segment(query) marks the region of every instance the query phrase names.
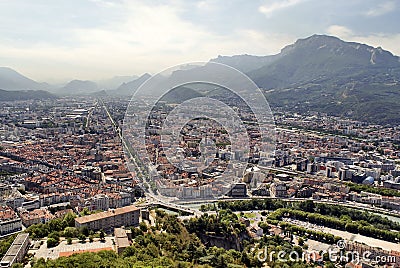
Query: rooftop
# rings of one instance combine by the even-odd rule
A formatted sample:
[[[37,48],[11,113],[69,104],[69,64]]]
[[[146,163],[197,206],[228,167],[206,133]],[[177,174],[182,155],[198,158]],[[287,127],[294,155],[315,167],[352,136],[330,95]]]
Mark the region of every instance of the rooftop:
[[[110,217],[135,211],[140,209],[133,205],[129,205],[131,206],[128,206],[107,211],[94,214],[76,218],[75,221],[79,223],[80,224],[82,224],[94,221],[101,219]]]

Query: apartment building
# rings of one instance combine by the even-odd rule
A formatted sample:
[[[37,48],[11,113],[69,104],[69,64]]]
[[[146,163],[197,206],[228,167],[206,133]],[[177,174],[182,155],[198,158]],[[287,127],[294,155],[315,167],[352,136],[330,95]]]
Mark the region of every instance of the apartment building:
[[[43,207],[44,208],[36,209],[32,210],[34,211],[28,211],[25,209],[19,209],[19,213],[22,221],[25,227],[29,227],[31,225],[41,223],[45,223],[55,218],[48,209]]]
[[[22,225],[21,220],[14,211],[11,207],[5,206],[1,206],[0,209],[0,235],[4,235],[18,231],[22,230]]]
[[[91,230],[99,230],[110,231],[116,227],[127,226],[134,226],[139,224],[140,209],[133,205],[115,209],[86,216],[75,218],[75,227],[79,228],[87,226],[86,227]]]

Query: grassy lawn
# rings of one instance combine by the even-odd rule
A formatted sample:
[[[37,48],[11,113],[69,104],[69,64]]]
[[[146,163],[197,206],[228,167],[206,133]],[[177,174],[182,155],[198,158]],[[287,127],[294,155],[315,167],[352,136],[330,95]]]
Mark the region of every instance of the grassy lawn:
[[[244,217],[250,219],[251,218],[255,218],[256,217],[256,213],[244,213]]]

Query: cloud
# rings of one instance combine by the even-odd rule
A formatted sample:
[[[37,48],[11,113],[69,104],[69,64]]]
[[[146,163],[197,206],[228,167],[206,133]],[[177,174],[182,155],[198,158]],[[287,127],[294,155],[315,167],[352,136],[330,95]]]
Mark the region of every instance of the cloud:
[[[211,11],[211,10],[215,10],[217,7],[217,3],[215,1],[211,0],[203,0],[196,3],[196,7],[202,10]]]
[[[344,38],[351,36],[352,36],[353,33],[352,33],[351,29],[348,28],[344,26],[338,25],[332,25],[328,27],[327,32],[328,34],[339,37]]]
[[[237,28],[222,34],[211,31],[200,24],[196,24],[180,16],[185,7],[178,1],[175,5],[165,4],[150,5],[142,1],[116,3],[114,8],[122,8],[125,12],[116,20],[111,20],[107,24],[90,27],[75,27],[67,29],[71,38],[68,46],[48,42],[44,42],[22,46],[15,46],[11,43],[0,42],[0,57],[7,57],[2,64],[10,62],[23,67],[18,69],[25,74],[39,80],[45,80],[52,76],[58,76],[81,79],[94,79],[105,78],[115,75],[125,75],[140,74],[144,72],[157,72],[165,68],[185,62],[196,61],[206,61],[219,55],[230,55],[247,53],[261,55],[276,53],[284,46],[289,43],[295,41],[296,37],[282,34],[268,33],[248,28]],[[103,1],[97,1],[98,4],[108,4]]]
[[[275,12],[275,11],[287,8],[298,4],[304,1],[302,0],[284,0],[278,1],[274,0],[276,1],[270,1],[267,3],[261,6],[260,6],[258,10],[262,13],[268,16]]]
[[[396,55],[400,55],[400,49],[398,44],[400,43],[400,34],[390,34],[390,35],[383,33],[374,33],[374,34],[363,36],[358,36],[356,35],[352,37],[348,40],[351,41],[358,42],[367,44],[376,47],[382,47],[382,48],[391,52]]]
[[[373,33],[371,34],[365,35],[358,33],[353,32],[352,30],[344,26],[336,25],[330,25],[326,31],[328,34],[336,36],[346,41],[350,41],[355,42],[367,44],[376,47],[380,47],[391,52],[396,55],[400,55],[400,49],[398,45],[400,42],[400,34]]]
[[[372,8],[365,13],[366,16],[373,17],[380,16],[393,11],[396,9],[396,5],[395,1],[387,1],[389,2],[380,3],[377,7],[373,8]]]
[[[155,1],[137,0],[107,0],[67,1],[62,4],[39,4],[26,1],[0,1],[0,65],[9,66],[37,80],[73,78],[82,79],[101,79],[116,75],[128,75],[159,71],[170,66],[185,62],[196,61],[206,61],[219,55],[251,54],[265,55],[278,53],[281,48],[295,41],[317,32],[326,32],[346,40],[359,41],[386,48],[400,55],[397,48],[399,31],[395,27],[397,19],[392,16],[383,16],[373,21],[362,12],[354,18],[349,18],[346,12],[354,13],[352,9],[365,10],[365,5],[350,1],[352,8],[345,8],[340,5],[328,4],[324,1],[316,1],[307,6],[302,3],[312,0],[261,0],[261,4],[255,1],[243,1],[239,6],[236,0],[228,3],[215,0],[188,1],[182,0],[159,0]]]

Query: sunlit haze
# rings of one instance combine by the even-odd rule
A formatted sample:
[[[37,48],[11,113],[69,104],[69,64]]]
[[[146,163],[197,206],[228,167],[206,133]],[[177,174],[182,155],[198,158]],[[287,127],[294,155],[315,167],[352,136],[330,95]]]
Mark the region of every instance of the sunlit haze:
[[[211,0],[199,1],[109,1],[105,0],[67,1],[40,0],[42,1],[0,1],[0,66],[8,66],[37,81],[62,82],[72,79],[105,79],[117,75],[140,75],[146,72],[154,73],[176,64],[193,61],[207,61],[220,55],[250,54],[259,55],[267,55],[279,53],[280,49],[296,40],[316,33],[334,35],[347,41],[355,41],[381,47],[395,54],[400,54],[399,3],[395,1],[367,1],[363,0],[349,1],[288,0],[280,1],[215,1]]]

